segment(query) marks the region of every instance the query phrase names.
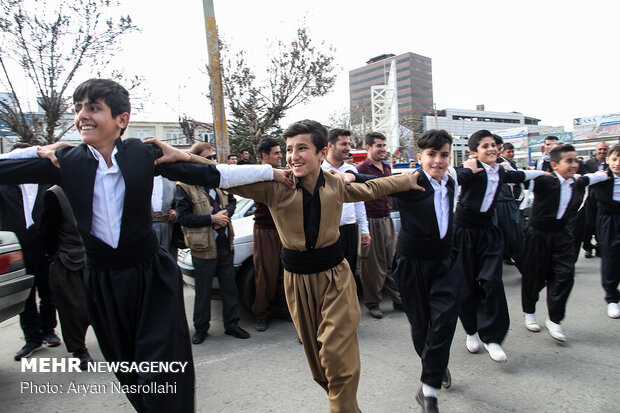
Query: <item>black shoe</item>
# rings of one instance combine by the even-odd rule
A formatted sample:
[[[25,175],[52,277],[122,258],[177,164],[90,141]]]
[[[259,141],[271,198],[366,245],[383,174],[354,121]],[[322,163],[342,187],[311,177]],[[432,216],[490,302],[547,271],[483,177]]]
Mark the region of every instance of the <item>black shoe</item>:
[[[585,251],[585,258],[593,258],[593,255],[591,250],[589,251]]]
[[[225,331],[225,334],[228,335],[234,336],[234,337],[242,339],[246,339],[250,338],[250,334],[246,331],[243,329],[237,324],[232,327],[228,330]]]
[[[208,334],[209,333],[205,330],[199,330],[195,332],[195,333],[192,337],[192,343],[196,345],[200,344],[204,342]]]
[[[508,259],[504,259],[504,264],[512,266],[516,264],[515,263],[513,259],[511,258],[506,258]]]
[[[600,257],[602,256],[601,253],[600,249],[597,245],[597,247],[595,247],[595,255],[596,257]]]
[[[425,397],[421,387],[416,396],[416,401],[421,405],[423,413],[438,413],[438,406],[436,397]]]
[[[73,352],[73,356],[79,359],[80,361],[79,368],[83,371],[87,371],[88,369],[88,364],[93,361],[87,349],[85,347],[75,352]]]
[[[39,351],[42,347],[42,343],[37,343],[27,342],[14,356],[14,360],[17,361],[21,360],[22,358],[26,358],[33,354],[34,352]]]
[[[451,376],[449,369],[447,367],[442,378],[442,385],[441,383],[442,388],[448,388],[452,385]]]
[[[395,311],[399,311],[403,312],[405,311],[404,307],[402,303],[393,302],[393,308]]]
[[[55,347],[60,345],[61,343],[61,339],[56,335],[55,331],[52,330],[52,332],[43,336],[43,342],[47,344],[48,347]]]
[[[303,343],[300,337],[298,335],[297,340],[300,345],[303,345]]]
[[[257,319],[254,326],[256,330],[257,331],[261,332],[266,330],[268,327],[268,320],[267,318],[263,318],[261,319]]]

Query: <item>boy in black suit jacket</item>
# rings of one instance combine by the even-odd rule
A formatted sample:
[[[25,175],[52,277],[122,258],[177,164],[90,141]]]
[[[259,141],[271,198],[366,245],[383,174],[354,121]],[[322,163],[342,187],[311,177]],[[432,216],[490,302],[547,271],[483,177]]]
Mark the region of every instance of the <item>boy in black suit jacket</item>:
[[[563,145],[550,150],[551,167],[554,171],[553,175],[537,177],[533,183],[534,200],[531,214],[524,236],[523,251],[527,251],[522,263],[522,304],[525,315],[525,324],[527,329],[534,332],[541,331],[535,317],[535,308],[539,293],[546,285],[549,316],[545,324],[551,336],[557,341],[564,342],[566,338],[560,324],[565,315],[566,303],[574,282],[573,237],[566,228],[568,222],[573,219],[583,199],[586,186],[607,179],[606,173],[588,174],[575,180],[574,176],[579,166],[574,147],[570,145]]]
[[[606,294],[607,310],[608,316],[612,318],[620,318],[620,294],[618,287],[620,280],[620,164],[620,144],[616,144],[610,148],[607,160],[608,168],[607,173],[610,179],[595,185],[591,189],[595,195],[598,213],[597,220],[597,232],[602,259],[601,268],[602,284]]]
[[[461,264],[454,244],[453,207],[455,191],[455,180],[447,172],[450,160],[452,137],[444,130],[429,130],[422,135],[418,142],[421,152],[417,156],[422,167],[417,180],[423,191],[410,191],[393,194],[399,200],[401,224],[394,261],[394,275],[401,293],[402,303],[411,326],[411,335],[415,349],[422,362],[421,387],[416,396],[424,411],[437,411],[437,390],[441,387],[450,387],[451,381],[448,365],[449,354],[458,316],[458,307],[461,284]]]
[[[109,80],[91,79],[78,86],[73,96],[76,129],[80,132],[83,143],[75,147],[42,147],[28,153],[18,153],[13,156],[28,157],[46,156],[52,159],[12,159],[0,161],[0,183],[44,182],[59,184],[69,199],[86,253],[85,285],[89,316],[103,354],[107,361],[144,362],[176,362],[181,372],[141,371],[116,372],[118,380],[130,389],[146,389],[142,391],[125,393],[137,411],[194,412],[194,374],[189,335],[183,300],[182,277],[174,259],[160,247],[152,227],[151,199],[154,176],[160,174],[171,180],[212,187],[227,187],[272,179],[275,175],[281,182],[288,182],[283,172],[274,170],[269,166],[238,167],[206,165],[184,162],[191,159],[190,155],[163,144],[146,144],[136,139],[121,140],[121,136],[128,124],[130,108],[129,94],[121,85]],[[148,391],[151,386],[164,391]]]
[[[459,181],[461,192],[454,219],[456,227],[455,234],[455,244],[462,259],[463,271],[463,284],[459,316],[467,335],[466,347],[470,352],[475,353],[479,350],[481,339],[493,362],[506,362],[506,356],[501,346],[509,327],[509,316],[502,278],[503,241],[501,232],[497,226],[492,223],[494,208],[497,199],[499,186],[503,183],[520,183],[546,173],[542,171],[507,171],[497,163],[499,149],[493,134],[487,130],[479,130],[470,137],[468,143],[472,156],[477,159],[477,166],[485,170],[475,175],[467,170],[462,171],[463,177],[459,172]]]

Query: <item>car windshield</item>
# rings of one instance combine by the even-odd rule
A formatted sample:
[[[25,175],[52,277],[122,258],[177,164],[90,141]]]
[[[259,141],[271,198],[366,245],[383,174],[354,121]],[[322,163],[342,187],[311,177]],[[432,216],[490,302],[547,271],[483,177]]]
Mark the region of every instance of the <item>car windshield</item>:
[[[247,209],[248,204],[255,202],[251,199],[250,199],[235,195],[235,197],[237,201],[236,209],[235,210],[235,214],[240,214],[238,213],[242,212]]]

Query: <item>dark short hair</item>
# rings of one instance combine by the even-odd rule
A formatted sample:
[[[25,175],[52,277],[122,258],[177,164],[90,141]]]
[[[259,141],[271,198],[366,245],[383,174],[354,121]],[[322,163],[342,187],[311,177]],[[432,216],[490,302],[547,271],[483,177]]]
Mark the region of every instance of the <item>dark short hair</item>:
[[[86,98],[90,101],[94,102],[100,99],[109,107],[113,118],[123,113],[131,113],[131,106],[128,91],[118,83],[109,79],[89,79],[78,86],[74,92],[73,99],[74,104]],[[122,135],[126,128],[123,128],[120,133]]]
[[[449,132],[445,130],[437,129],[432,129],[424,132],[417,142],[418,146],[422,151],[428,148],[439,150],[446,144],[452,145],[453,139]]]
[[[233,153],[232,153],[228,155],[227,159],[231,159],[232,157],[236,157],[237,155]]]
[[[502,145],[503,143],[503,138],[500,136],[496,134],[493,134],[492,137],[494,138],[495,142],[498,147]]]
[[[554,141],[558,140],[558,137],[553,135],[550,135],[546,137],[545,136],[544,141],[550,140]]]
[[[318,122],[306,119],[301,121],[295,122],[287,127],[283,134],[283,138],[285,139],[302,134],[310,134],[317,153],[327,146],[327,129]]]
[[[330,129],[328,135],[328,139],[329,143],[336,144],[338,141],[340,136],[351,136],[351,131],[345,129],[337,128],[332,128],[334,129]]]
[[[376,139],[386,140],[387,138],[382,134],[378,132],[371,132],[367,134],[366,133],[364,140],[366,145],[372,146],[375,142],[375,138]]]
[[[241,149],[240,154],[243,154],[243,152],[248,152],[248,155],[250,151],[247,149]]]
[[[280,146],[280,143],[276,140],[272,138],[267,137],[263,139],[262,138],[257,147],[257,151],[260,157],[264,152],[264,154],[269,155],[271,152],[272,148],[276,146]]]
[[[620,143],[617,143],[610,147],[608,151],[608,157],[615,153],[616,156],[620,156]]]
[[[189,153],[199,155],[205,150],[214,150],[213,146],[208,142],[201,141],[197,141],[199,142],[195,142],[191,147],[190,146]]]
[[[513,144],[508,142],[503,144],[502,151],[504,151],[510,149],[514,150],[515,149]]]
[[[481,140],[487,137],[490,137],[495,139],[493,135],[490,131],[484,129],[476,132],[472,134],[468,141],[468,146],[471,151],[477,151],[478,145],[479,145]]]
[[[557,146],[550,150],[549,155],[552,162],[558,163],[561,161],[563,152],[564,153],[571,152],[576,152],[575,148],[571,145],[560,145],[562,146]]]

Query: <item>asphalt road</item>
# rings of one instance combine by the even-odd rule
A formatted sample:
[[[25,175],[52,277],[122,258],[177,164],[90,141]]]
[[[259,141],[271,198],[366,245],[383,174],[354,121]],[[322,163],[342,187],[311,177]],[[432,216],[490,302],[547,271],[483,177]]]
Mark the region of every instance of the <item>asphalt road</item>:
[[[472,355],[465,348],[465,334],[459,323],[453,342],[450,365],[454,386],[439,393],[439,408],[445,412],[620,412],[620,320],[608,319],[599,276],[600,259],[582,259],[577,263],[575,285],[568,303],[567,316],[562,325],[569,341],[563,345],[556,343],[546,331],[531,333],[524,328],[520,306],[520,276],[513,267],[504,267],[504,279],[512,323],[504,348],[508,357],[508,363],[500,364],[492,362],[485,351]],[[197,411],[225,413],[248,412],[288,412],[303,413],[327,412],[328,406],[326,394],[311,378],[302,348],[298,343],[292,323],[278,320],[272,322],[266,332],[259,333],[254,330],[252,318],[245,313],[240,324],[253,334],[250,340],[239,340],[223,334],[220,303],[215,301],[210,335],[204,343],[193,348],[196,371]],[[376,321],[364,311],[358,332],[361,351],[362,371],[358,394],[360,407],[365,412],[398,412],[421,411],[414,398],[419,387],[420,363],[411,343],[408,324],[404,313],[392,311],[389,301],[383,301],[385,317]],[[17,317],[0,324],[0,412],[132,412],[131,406],[122,394],[76,394],[22,391],[23,384],[68,386],[72,381],[78,384],[103,384],[115,381],[112,373],[21,373],[20,363],[13,361],[13,355],[23,344]],[[63,357],[67,355],[65,345],[36,352],[37,357]],[[88,346],[95,359],[102,360],[94,335],[89,331]],[[191,320],[194,292],[186,288],[187,312]],[[539,321],[544,321],[545,311],[544,291],[538,306]]]

